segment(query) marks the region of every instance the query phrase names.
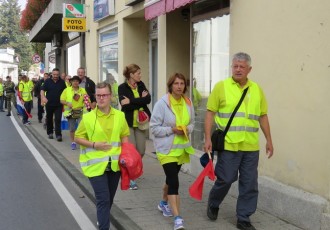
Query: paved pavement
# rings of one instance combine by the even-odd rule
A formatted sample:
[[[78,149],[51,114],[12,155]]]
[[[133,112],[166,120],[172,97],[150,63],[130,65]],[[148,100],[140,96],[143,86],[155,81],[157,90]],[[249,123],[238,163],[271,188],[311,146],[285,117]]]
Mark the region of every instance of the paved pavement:
[[[173,229],[173,217],[165,217],[158,211],[157,206],[162,196],[162,187],[165,177],[162,169],[155,156],[152,152],[154,151],[152,141],[148,140],[147,145],[146,154],[143,159],[144,169],[144,174],[137,181],[139,188],[138,190],[131,190],[121,191],[119,186],[111,213],[111,221],[118,229],[129,230],[141,229],[156,230],[162,230]],[[204,192],[202,201],[196,201],[189,196],[188,189],[196,178],[184,172],[180,172],[180,187],[179,189],[181,201],[181,215],[185,221],[185,225],[186,229],[196,230],[205,229],[235,229],[236,220],[235,213],[236,199],[228,195],[220,207],[218,220],[214,222],[210,221],[206,215],[206,210],[207,196],[212,184],[207,178],[204,187]],[[81,188],[85,195],[94,201],[93,191],[87,179],[83,176],[79,167],[79,150],[70,150],[69,131],[62,131],[63,142],[57,142],[56,139],[49,140],[42,125],[38,123],[36,104],[32,112],[33,116],[31,125],[25,128],[28,134],[36,138],[63,167],[73,179]],[[258,210],[251,218],[253,224],[257,229],[272,230],[294,230],[301,229],[275,217],[268,213]]]

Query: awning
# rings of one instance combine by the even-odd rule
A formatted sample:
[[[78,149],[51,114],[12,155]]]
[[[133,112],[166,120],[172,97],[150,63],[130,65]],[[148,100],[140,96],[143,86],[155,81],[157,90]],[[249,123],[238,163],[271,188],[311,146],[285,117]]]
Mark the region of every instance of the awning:
[[[148,1],[146,0],[145,7],[145,19],[148,20],[152,19],[161,15],[172,11],[183,6],[195,1],[196,0],[150,0]]]

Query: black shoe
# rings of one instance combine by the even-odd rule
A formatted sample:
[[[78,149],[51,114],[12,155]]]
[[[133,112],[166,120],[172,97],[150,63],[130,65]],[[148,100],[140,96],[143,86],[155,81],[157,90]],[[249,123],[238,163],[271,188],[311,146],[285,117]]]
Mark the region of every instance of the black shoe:
[[[48,137],[50,139],[54,139],[53,134],[49,134]]]
[[[219,208],[215,208],[208,205],[207,210],[207,215],[209,219],[215,221],[217,219],[218,215]]]
[[[4,110],[0,110],[0,112],[6,112]]]
[[[11,116],[11,113],[7,113],[6,117],[7,116]]]
[[[60,142],[62,141],[62,136],[56,136],[57,141]]]
[[[39,120],[39,123],[42,123],[42,120]]]
[[[237,221],[237,228],[243,230],[256,230],[256,229],[250,222],[244,221]]]

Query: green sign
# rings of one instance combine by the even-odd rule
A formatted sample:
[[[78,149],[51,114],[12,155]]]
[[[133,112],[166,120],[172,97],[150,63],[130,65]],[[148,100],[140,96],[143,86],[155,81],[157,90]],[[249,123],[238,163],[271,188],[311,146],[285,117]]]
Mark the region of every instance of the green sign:
[[[69,4],[63,3],[64,7],[63,14],[65,18],[84,18],[85,16],[85,8],[84,4]]]

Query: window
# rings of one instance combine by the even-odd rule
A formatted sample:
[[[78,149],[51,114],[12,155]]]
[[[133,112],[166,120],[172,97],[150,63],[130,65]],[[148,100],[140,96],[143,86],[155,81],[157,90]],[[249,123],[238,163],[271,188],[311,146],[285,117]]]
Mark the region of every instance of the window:
[[[217,82],[230,76],[229,61],[229,24],[230,16],[228,15],[216,16],[218,17],[204,19],[193,24],[192,53],[193,88],[192,93],[193,102],[196,112],[195,127],[192,135],[193,141],[193,147],[202,151],[204,144],[204,122],[207,100],[214,86]]]
[[[100,32],[99,38],[100,42],[99,50],[100,58],[100,60],[99,81],[105,81],[107,78],[108,74],[112,74],[117,82],[118,80],[118,28],[115,26],[113,26]]]

